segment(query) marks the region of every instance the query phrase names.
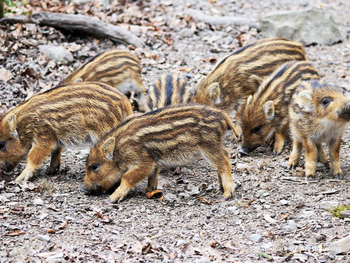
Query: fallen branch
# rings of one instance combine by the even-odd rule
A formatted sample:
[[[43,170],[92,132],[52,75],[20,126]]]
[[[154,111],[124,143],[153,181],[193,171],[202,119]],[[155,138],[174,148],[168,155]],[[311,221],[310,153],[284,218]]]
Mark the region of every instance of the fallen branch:
[[[41,12],[28,16],[22,16],[8,17],[0,19],[0,24],[9,23],[33,23],[37,24],[41,26],[51,26],[57,28],[61,28],[69,30],[77,31],[81,31],[91,35],[97,38],[108,38],[114,41],[124,44],[130,44],[136,47],[143,47],[146,45],[138,37],[127,31],[119,27],[88,16],[77,14],[65,14],[46,12]]]
[[[201,11],[192,9],[188,9],[188,10],[184,12],[195,20],[218,26],[219,25],[247,25],[252,28],[256,28],[259,29],[260,25],[258,21],[257,20],[253,20],[245,17],[221,16],[213,16],[205,14]]]

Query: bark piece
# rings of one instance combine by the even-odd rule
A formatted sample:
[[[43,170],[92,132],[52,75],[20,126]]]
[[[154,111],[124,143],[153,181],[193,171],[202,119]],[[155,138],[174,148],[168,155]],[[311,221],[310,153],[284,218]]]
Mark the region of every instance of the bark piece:
[[[120,27],[110,24],[104,22],[98,19],[91,17],[83,15],[77,14],[65,14],[46,12],[41,12],[28,16],[22,16],[8,17],[0,19],[0,24],[9,23],[35,23],[42,26],[50,26],[58,28],[62,28],[68,30],[81,31],[91,35],[97,38],[108,38],[114,41],[122,43],[127,45],[131,44],[135,47],[143,47],[146,45],[138,37]]]

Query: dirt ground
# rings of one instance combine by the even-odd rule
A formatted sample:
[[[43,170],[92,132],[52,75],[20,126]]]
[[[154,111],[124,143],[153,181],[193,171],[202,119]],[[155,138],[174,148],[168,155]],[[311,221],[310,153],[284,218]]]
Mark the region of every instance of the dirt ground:
[[[238,151],[239,143],[230,141],[230,132],[226,138],[226,145],[231,154],[232,172],[238,186],[232,199],[225,202],[217,202],[222,194],[218,189],[216,171],[204,159],[182,168],[180,176],[169,170],[161,171],[159,186],[164,195],[164,201],[145,198],[146,181],[137,185],[123,202],[116,204],[106,203],[108,195],[88,196],[80,192],[85,173],[85,161],[89,150],[67,150],[63,153],[61,170],[57,175],[47,176],[48,161],[38,169],[30,182],[18,184],[13,181],[24,168],[24,164],[19,165],[12,174],[0,174],[0,262],[224,262],[349,262],[350,257],[346,255],[334,255],[329,248],[331,243],[349,235],[349,219],[337,219],[327,210],[330,205],[350,204],[350,168],[349,164],[350,144],[349,126],[347,127],[341,148],[341,159],[344,176],[342,180],[331,178],[328,169],[320,169],[315,180],[307,180],[301,175],[302,167],[290,171],[287,164],[292,142],[288,139],[282,154],[273,158],[271,146],[261,147],[249,156],[240,156]],[[170,73],[177,69],[181,76],[188,78],[189,84],[195,86],[201,76],[209,73],[217,60],[244,45],[265,37],[255,29],[246,25],[216,26],[193,20],[184,13],[190,8],[212,15],[246,17],[251,21],[257,21],[260,16],[273,10],[320,9],[332,14],[344,38],[344,42],[330,46],[306,46],[307,57],[324,76],[325,80],[339,85],[350,91],[350,40],[349,1],[303,1],[269,1],[184,0],[172,1],[163,0],[138,2],[126,1],[124,5],[113,2],[112,7],[103,8],[97,4],[59,5],[59,1],[31,1],[27,11],[34,10],[62,11],[69,13],[88,13],[127,28],[146,42],[148,47],[132,51],[140,57],[143,68],[143,80],[147,86],[163,73]],[[5,68],[14,76],[7,81],[0,81],[0,103],[11,108],[38,92],[55,86],[68,73],[92,56],[104,50],[128,47],[105,40],[98,40],[82,34],[29,24],[0,26],[0,69]],[[74,61],[71,65],[57,65],[38,52],[38,46],[49,43],[64,46],[73,53]],[[13,12],[20,14],[22,10],[13,8]]]

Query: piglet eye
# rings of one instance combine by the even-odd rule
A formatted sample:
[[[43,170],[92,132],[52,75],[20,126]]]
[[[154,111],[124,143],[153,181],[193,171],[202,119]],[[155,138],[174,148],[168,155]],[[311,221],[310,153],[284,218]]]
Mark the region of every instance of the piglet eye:
[[[0,141],[0,151],[5,151],[6,143],[5,141]]]
[[[100,166],[100,164],[98,163],[94,163],[90,165],[90,169],[94,172],[96,172]]]
[[[325,99],[324,97],[321,101],[321,104],[324,106],[328,106],[329,104],[332,100],[331,98],[327,97]]]
[[[251,132],[252,134],[260,132],[262,128],[261,124],[260,126],[258,126],[252,129]]]

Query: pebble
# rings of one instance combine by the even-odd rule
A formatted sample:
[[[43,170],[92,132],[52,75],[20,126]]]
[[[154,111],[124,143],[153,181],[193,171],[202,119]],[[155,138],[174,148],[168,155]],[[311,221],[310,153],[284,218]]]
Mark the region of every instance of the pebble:
[[[242,170],[249,169],[250,168],[249,164],[243,163],[237,163],[236,166],[237,171],[238,170]]]
[[[319,207],[320,205],[320,209],[327,210],[325,211],[331,210],[335,207],[339,206],[341,204],[337,201],[333,201],[333,200],[331,201],[321,201]]]
[[[38,239],[46,242],[50,242],[51,238],[49,236],[45,235],[38,235],[38,237],[37,235]]]
[[[287,228],[291,229],[289,230],[293,230],[297,229],[297,225],[295,221],[293,220],[288,220],[288,224]]]
[[[43,205],[44,203],[44,202],[41,198],[37,198],[33,200],[33,204],[36,205]]]
[[[253,234],[249,236],[249,239],[254,242],[257,242],[261,240],[262,238],[262,236],[258,234]]]
[[[283,205],[289,205],[290,202],[287,200],[282,199],[281,201],[280,199],[280,203]]]

